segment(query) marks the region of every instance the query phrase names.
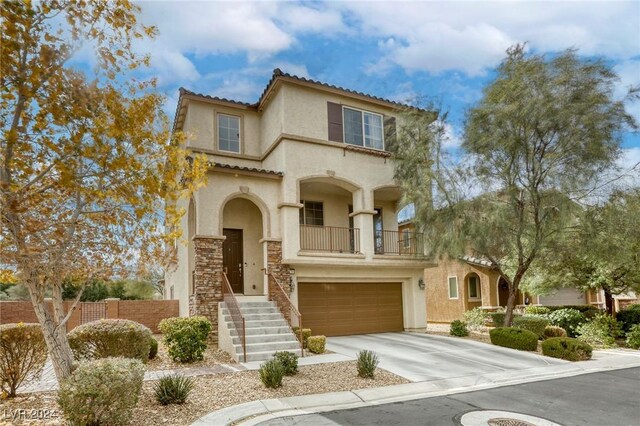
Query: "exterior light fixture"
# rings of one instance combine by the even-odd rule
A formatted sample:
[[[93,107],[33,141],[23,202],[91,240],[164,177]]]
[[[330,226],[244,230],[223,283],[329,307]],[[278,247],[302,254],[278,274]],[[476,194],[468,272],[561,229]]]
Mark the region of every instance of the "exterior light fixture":
[[[418,282],[418,287],[419,285],[420,290],[425,290],[426,286],[426,285],[423,279],[421,277]]]

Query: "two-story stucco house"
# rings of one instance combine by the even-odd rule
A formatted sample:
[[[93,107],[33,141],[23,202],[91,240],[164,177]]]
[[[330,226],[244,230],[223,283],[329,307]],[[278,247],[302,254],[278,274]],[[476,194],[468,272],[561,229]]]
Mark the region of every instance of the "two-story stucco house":
[[[270,279],[278,281],[302,316],[303,326],[312,329],[312,334],[338,335],[426,329],[426,317],[423,275],[425,264],[419,233],[398,233],[397,215],[401,194],[395,182],[393,160],[387,149],[395,133],[397,104],[391,101],[287,74],[276,69],[258,101],[250,104],[198,94],[181,89],[174,127],[191,134],[187,147],[193,152],[207,154],[211,164],[207,182],[184,207],[187,212],[181,224],[189,245],[177,244],[177,264],[167,272],[165,294],[180,301],[180,315],[205,315],[215,323],[222,347],[227,319],[230,312],[218,313],[226,278],[246,317],[252,319],[260,305],[251,306],[245,303],[267,301]],[[263,337],[252,344],[267,343],[268,338]]]

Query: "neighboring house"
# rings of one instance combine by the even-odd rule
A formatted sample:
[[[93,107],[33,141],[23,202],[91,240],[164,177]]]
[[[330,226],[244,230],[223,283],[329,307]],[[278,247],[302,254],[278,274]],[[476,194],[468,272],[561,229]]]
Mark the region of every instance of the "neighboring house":
[[[177,263],[166,275],[166,296],[180,300],[180,315],[205,315],[213,321],[216,330],[224,271],[236,295],[255,296],[252,300],[266,300],[271,275],[280,282],[302,314],[303,326],[312,329],[313,334],[336,335],[426,329],[426,317],[422,281],[425,264],[420,236],[414,232],[398,233],[397,213],[401,196],[400,189],[394,182],[394,165],[387,148],[395,133],[396,111],[400,105],[391,101],[283,73],[276,69],[259,100],[251,104],[194,93],[181,88],[174,128],[191,134],[187,147],[194,153],[206,153],[211,164],[207,184],[182,206],[187,212],[181,225],[188,244],[176,243]]]

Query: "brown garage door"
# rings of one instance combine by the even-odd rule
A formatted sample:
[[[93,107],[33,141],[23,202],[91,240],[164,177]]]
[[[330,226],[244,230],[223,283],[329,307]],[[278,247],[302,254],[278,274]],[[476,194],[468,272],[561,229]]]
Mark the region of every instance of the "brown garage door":
[[[399,331],[403,331],[402,288],[401,283],[299,283],[299,308],[303,318],[303,327],[312,329],[312,334],[331,336]]]

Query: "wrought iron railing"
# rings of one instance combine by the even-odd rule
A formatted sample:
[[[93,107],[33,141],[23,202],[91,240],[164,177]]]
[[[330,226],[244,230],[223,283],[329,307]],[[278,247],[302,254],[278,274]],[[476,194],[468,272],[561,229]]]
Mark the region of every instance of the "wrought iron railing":
[[[298,328],[298,338],[301,349],[301,355],[304,356],[304,345],[302,325],[302,316],[298,309],[294,306],[285,290],[273,273],[269,273],[268,276],[269,300],[274,301],[292,329],[297,326]]]
[[[360,238],[359,234],[360,230],[357,228],[352,228],[328,226],[306,225],[300,224],[300,242],[301,250],[330,252],[339,253],[360,253]]]
[[[243,350],[243,362],[247,362],[246,343],[246,322],[244,316],[243,316],[238,302],[229,283],[226,273],[222,273],[223,278],[222,293],[224,302],[230,314],[242,346]]]
[[[422,233],[402,231],[374,230],[374,239],[375,253],[380,254],[403,255],[424,256],[424,237]]]

